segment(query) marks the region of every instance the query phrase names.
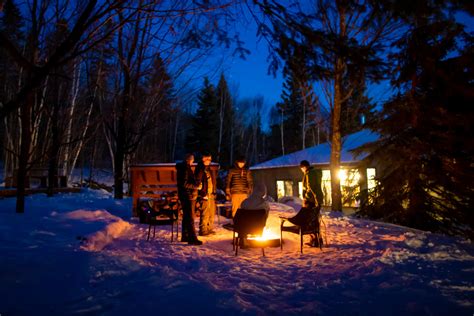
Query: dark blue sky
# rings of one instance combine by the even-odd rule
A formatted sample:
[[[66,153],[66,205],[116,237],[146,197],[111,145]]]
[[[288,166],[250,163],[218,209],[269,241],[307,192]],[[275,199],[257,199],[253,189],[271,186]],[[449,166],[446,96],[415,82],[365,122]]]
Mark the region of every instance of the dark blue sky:
[[[264,125],[268,123],[268,112],[273,105],[280,100],[283,79],[280,73],[275,77],[268,73],[268,63],[267,59],[268,55],[267,43],[261,39],[259,40],[256,35],[256,25],[251,18],[247,18],[245,22],[239,25],[239,32],[240,38],[244,43],[245,48],[249,50],[250,54],[244,59],[232,55],[232,49],[216,49],[199,72],[204,71],[211,81],[216,84],[222,71],[228,80],[231,91],[239,100],[250,98],[260,95],[264,97],[265,111],[262,115],[264,121]],[[369,86],[369,94],[372,98],[374,102],[381,104],[391,95],[391,85],[386,81],[376,85]],[[474,32],[474,22],[473,18],[466,14],[458,14],[457,17],[460,22],[467,26],[466,31],[470,32]],[[202,87],[202,81],[201,77],[197,76],[196,87]],[[321,92],[316,89],[322,103],[326,103]]]

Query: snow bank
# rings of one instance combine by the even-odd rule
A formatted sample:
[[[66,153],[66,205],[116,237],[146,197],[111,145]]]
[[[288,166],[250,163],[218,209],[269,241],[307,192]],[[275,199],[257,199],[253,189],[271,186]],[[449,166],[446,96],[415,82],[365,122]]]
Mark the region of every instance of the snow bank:
[[[112,214],[104,210],[89,211],[85,210],[79,210],[70,212],[63,215],[64,218],[78,220],[93,222],[104,222],[107,224],[102,229],[82,238],[83,243],[81,248],[88,251],[100,251],[108,244],[123,234],[133,226],[131,224]]]

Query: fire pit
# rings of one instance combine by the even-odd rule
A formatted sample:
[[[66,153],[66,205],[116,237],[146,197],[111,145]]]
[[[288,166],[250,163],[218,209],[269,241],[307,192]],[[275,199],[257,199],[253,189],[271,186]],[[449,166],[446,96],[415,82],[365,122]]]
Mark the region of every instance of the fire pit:
[[[248,237],[246,241],[246,246],[249,247],[280,247],[280,236],[272,232],[266,227],[265,226],[262,236],[252,237]]]

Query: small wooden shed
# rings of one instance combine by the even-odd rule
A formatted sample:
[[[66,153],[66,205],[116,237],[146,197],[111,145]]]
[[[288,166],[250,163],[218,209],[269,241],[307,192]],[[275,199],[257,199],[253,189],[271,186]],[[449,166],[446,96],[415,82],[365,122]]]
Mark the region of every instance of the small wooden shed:
[[[157,163],[155,164],[135,164],[130,167],[130,191],[133,199],[132,206],[132,216],[138,216],[138,212],[137,208],[139,199],[144,198],[159,198],[164,193],[172,192],[177,190],[176,163]],[[217,179],[219,164],[213,162],[210,167],[211,171]],[[194,169],[198,164],[195,163],[192,168]]]

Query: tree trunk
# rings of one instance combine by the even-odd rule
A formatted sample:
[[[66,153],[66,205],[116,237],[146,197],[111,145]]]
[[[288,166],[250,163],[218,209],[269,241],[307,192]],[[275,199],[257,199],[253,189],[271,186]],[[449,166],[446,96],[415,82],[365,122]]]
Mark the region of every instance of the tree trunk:
[[[51,132],[52,140],[49,157],[48,170],[48,181],[47,196],[51,198],[54,194],[54,186],[55,188],[57,183],[58,169],[58,160],[60,148],[60,142],[58,122],[59,116],[59,104],[53,104],[53,113],[51,123]]]
[[[70,163],[72,153],[71,153],[73,146],[71,145],[72,137],[72,132],[73,134],[72,128],[76,106],[79,89],[80,81],[79,83],[80,71],[80,66],[75,60],[73,68],[73,74],[71,90],[71,104],[69,108],[69,112],[67,117],[68,121],[67,122],[67,126],[65,134],[66,138],[66,146],[64,146],[63,168],[63,172],[66,176],[69,173]]]
[[[220,161],[221,155],[221,149],[223,133],[224,115],[224,110],[225,104],[224,97],[222,94],[220,97],[220,102],[219,121],[219,127],[218,144],[217,157],[217,161]]]
[[[281,135],[281,143],[282,155],[285,155],[284,140],[284,123],[283,125],[284,117],[284,113],[282,108],[281,119],[280,125]]]
[[[126,152],[126,133],[125,118],[128,113],[128,107],[130,102],[131,84],[129,73],[125,69],[124,74],[124,87],[122,105],[121,110],[118,114],[118,118],[116,127],[116,131],[114,161],[114,199],[123,199],[123,171]]]
[[[24,213],[25,203],[25,198],[27,179],[27,175],[29,166],[30,152],[31,136],[32,138],[31,127],[31,110],[32,106],[33,98],[32,92],[30,92],[26,100],[26,104],[22,107],[20,112],[21,122],[21,140],[18,171],[17,176],[16,213]]]
[[[119,119],[116,147],[114,157],[114,199],[123,199],[123,168],[125,156],[125,140],[124,125],[123,118]]]
[[[334,103],[331,115],[331,152],[330,159],[331,181],[331,188],[332,210],[335,211],[342,211],[342,196],[339,176],[341,152],[342,143],[341,138],[340,123],[341,109],[342,93],[341,88],[342,78],[341,74],[338,70],[342,61],[338,58],[336,68],[336,72],[334,84]]]

